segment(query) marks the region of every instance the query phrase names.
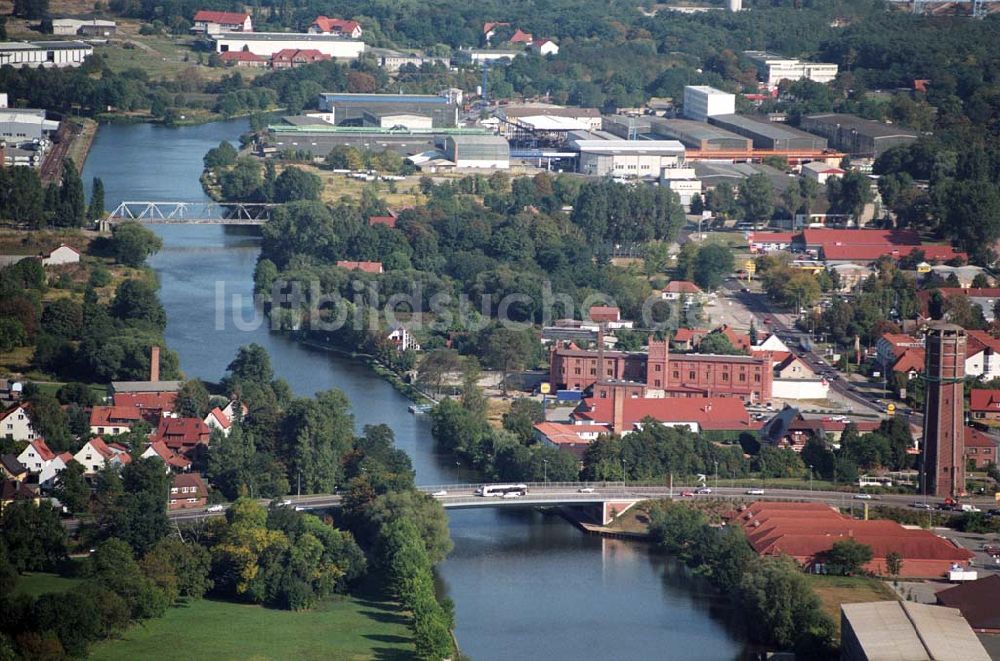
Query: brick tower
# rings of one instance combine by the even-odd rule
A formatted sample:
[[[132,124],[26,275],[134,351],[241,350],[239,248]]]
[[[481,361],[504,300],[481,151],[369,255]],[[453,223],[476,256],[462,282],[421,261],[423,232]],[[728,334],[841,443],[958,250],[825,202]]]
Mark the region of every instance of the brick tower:
[[[965,493],[964,425],[964,364],[966,353],[966,334],[963,328],[954,324],[934,323],[929,328],[926,338],[926,346],[923,466],[926,493],[936,496],[957,498]]]

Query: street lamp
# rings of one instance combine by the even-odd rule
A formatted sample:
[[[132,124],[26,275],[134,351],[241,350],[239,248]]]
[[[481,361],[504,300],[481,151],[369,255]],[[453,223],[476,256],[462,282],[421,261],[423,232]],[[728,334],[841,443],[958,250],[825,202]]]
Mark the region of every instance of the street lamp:
[[[623,485],[627,484],[626,463],[624,458],[623,457],[621,461],[622,465],[622,469]]]
[[[813,466],[809,464],[809,477],[810,491],[814,490],[813,489]]]
[[[547,485],[547,467],[548,461],[547,459],[543,459],[543,471],[544,481]]]
[[[714,459],[715,471],[715,488],[717,492],[718,490],[718,481],[719,477],[718,468],[718,461]]]

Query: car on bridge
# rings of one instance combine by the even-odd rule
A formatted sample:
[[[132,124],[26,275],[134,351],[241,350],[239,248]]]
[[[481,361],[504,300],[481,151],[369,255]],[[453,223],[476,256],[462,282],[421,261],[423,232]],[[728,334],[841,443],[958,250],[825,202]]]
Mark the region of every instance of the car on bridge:
[[[225,510],[224,505],[220,504],[216,504],[210,506],[206,508],[206,512],[221,512]]]
[[[696,494],[692,491],[686,490],[681,492],[681,497],[694,497],[695,495]]]
[[[579,494],[580,493],[594,493],[596,488],[592,487],[582,487],[578,489]]]
[[[702,487],[698,489],[697,489],[695,493],[699,495],[708,495],[712,493],[712,489],[708,487]]]
[[[447,490],[440,490],[430,494],[435,497],[440,497],[447,496],[448,494]]]
[[[761,496],[765,495],[764,489],[760,488],[752,488],[746,490],[745,493],[747,495]]]
[[[854,499],[863,500],[872,500],[873,496],[871,494],[865,493],[858,493],[853,496]]]

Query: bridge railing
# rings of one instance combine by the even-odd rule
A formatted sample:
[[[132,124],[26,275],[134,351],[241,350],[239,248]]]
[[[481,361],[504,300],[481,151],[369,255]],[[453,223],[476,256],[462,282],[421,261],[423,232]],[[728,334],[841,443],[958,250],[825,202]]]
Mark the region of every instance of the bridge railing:
[[[531,482],[509,481],[507,482],[492,482],[458,483],[431,485],[420,485],[416,487],[419,491],[430,493],[443,490],[454,490],[475,489],[484,485],[517,484],[525,484],[529,489],[536,488],[616,488],[639,489],[647,488],[664,489],[670,488],[671,484],[660,481],[598,481],[584,482],[580,481],[568,482],[558,482],[554,481],[542,482]],[[694,484],[674,483],[673,489],[682,489],[694,487]]]

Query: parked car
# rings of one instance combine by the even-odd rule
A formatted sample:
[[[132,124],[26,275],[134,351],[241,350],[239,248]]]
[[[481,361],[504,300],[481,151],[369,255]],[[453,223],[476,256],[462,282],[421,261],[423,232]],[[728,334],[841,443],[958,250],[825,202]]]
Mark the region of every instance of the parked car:
[[[208,507],[206,509],[207,512],[221,512],[225,510],[224,505],[220,504],[216,504]]]
[[[764,489],[760,488],[752,488],[745,491],[745,495],[753,495],[760,496],[765,495]]]

